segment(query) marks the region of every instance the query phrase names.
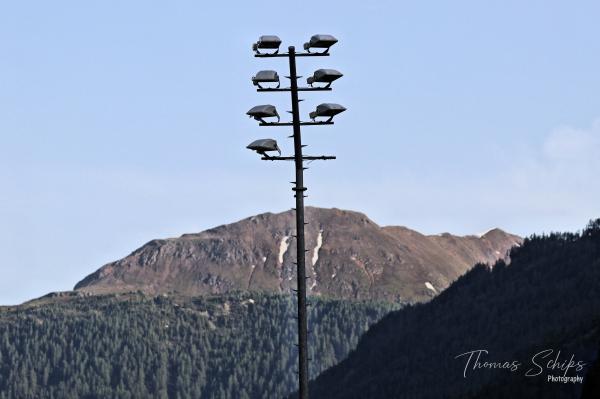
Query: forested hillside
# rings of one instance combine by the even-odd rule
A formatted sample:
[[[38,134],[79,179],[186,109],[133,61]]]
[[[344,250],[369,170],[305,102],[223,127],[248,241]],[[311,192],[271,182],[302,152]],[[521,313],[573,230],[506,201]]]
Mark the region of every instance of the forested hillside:
[[[257,399],[283,397],[295,388],[297,355],[296,338],[295,305],[291,297],[260,294],[235,294],[211,297],[146,296],[140,293],[135,294],[80,297],[81,293],[71,293],[64,296],[45,298],[21,306],[0,309],[0,398],[57,398],[164,398]],[[311,372],[313,376],[344,358],[370,324],[378,320],[391,309],[391,305],[371,303],[311,299],[309,326],[311,330]]]
[[[599,349],[596,361],[592,364],[591,364],[587,374],[585,384],[584,383],[581,399],[595,399],[600,398],[600,351]]]
[[[429,303],[407,307],[391,314],[375,325],[362,337],[357,348],[345,361],[323,373],[311,386],[311,399],[436,398],[580,398],[583,383],[549,383],[547,376],[585,376],[597,356],[600,331],[600,220],[596,220],[581,233],[552,234],[527,238],[522,247],[512,249],[510,266],[501,261],[492,268],[481,265],[477,266]],[[480,349],[487,350],[479,362],[498,363],[517,361],[521,365],[515,370],[495,367],[466,368],[466,356],[455,358],[461,354]],[[539,371],[533,362],[533,356],[545,350],[554,351],[545,358],[538,358],[537,363],[545,365],[539,376],[525,377],[528,370]],[[582,361],[586,366],[581,370],[564,366],[572,357],[575,362]],[[586,390],[593,390],[594,383],[588,381]],[[592,379],[597,370],[590,373]]]

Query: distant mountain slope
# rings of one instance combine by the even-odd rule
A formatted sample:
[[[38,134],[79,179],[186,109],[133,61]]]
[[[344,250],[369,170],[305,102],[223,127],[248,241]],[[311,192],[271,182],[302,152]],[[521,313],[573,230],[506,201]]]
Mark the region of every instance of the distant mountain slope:
[[[480,236],[457,237],[446,233],[438,236],[427,236],[403,227],[380,227],[363,214],[349,211],[308,207],[306,211],[307,272],[309,293],[333,298],[374,299],[412,303],[429,299],[478,262],[492,263],[505,256],[511,247],[520,243],[520,238],[497,229]],[[295,286],[295,217],[292,211],[276,214],[266,213],[196,234],[187,234],[178,238],[153,240],[123,259],[104,266],[77,284],[75,289],[95,293],[120,292],[138,290],[153,293],[175,291],[188,295],[225,293],[234,290],[243,290],[287,293]]]
[[[281,398],[296,388],[297,351],[296,340],[295,304],[290,296],[243,293],[196,297],[150,296],[139,294],[115,294],[83,297],[77,291],[43,298],[17,307],[0,307],[0,398],[51,399],[139,398],[250,399]],[[314,299],[309,309],[311,367],[312,376],[343,359],[356,344],[360,335],[374,322],[392,309],[390,304]]]
[[[482,265],[477,266],[428,303],[406,307],[390,314],[372,327],[361,339],[357,348],[346,360],[323,373],[311,385],[311,399],[332,399],[409,398],[413,399],[464,398],[490,399],[501,398],[542,398],[546,399],[579,398],[582,383],[548,383],[548,375],[584,376],[597,355],[600,336],[600,218],[580,234],[556,234],[526,239],[521,247],[512,249],[510,267],[500,261],[492,269]],[[515,371],[488,367],[473,369],[474,359],[465,372],[467,356],[455,357],[476,350],[487,350],[479,362],[500,363],[518,361],[522,365]],[[537,357],[537,364],[543,364],[543,372],[538,377],[524,377],[531,367],[534,374],[539,371],[532,360],[535,355],[547,349],[554,351],[545,358]],[[581,371],[565,366],[571,360],[587,363]],[[593,390],[593,384],[589,381],[587,390]]]

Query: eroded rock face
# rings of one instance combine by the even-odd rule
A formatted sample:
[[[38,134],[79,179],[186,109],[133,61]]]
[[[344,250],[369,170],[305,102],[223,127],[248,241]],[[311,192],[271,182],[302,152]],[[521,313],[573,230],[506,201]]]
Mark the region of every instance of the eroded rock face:
[[[521,243],[521,238],[495,229],[480,237],[472,236],[459,237],[448,234],[427,236],[404,227],[380,227],[363,214],[344,210],[306,207],[306,258],[307,284],[310,294],[336,298],[388,300],[406,302],[417,302],[427,300],[444,289],[456,278],[478,262],[491,263],[506,256],[510,248]],[[78,283],[75,289],[87,292],[100,293],[140,290],[152,293],[175,291],[185,294],[223,293],[233,290],[247,290],[277,292],[287,292],[296,285],[295,270],[296,253],[294,212],[289,211],[277,214],[266,213],[194,234],[187,234],[178,238],[153,240],[122,259],[104,266]]]

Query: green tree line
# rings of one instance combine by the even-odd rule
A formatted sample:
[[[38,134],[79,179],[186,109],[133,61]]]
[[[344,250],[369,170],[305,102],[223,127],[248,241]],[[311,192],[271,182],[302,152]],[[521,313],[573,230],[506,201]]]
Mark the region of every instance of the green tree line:
[[[211,297],[146,296],[140,293],[124,295],[54,298],[0,311],[0,399],[132,398],[258,399],[283,397],[296,388],[297,351],[296,340],[295,301],[289,296],[240,293]],[[309,310],[311,371],[312,377],[343,359],[356,345],[361,333],[393,308],[389,304],[312,299]]]

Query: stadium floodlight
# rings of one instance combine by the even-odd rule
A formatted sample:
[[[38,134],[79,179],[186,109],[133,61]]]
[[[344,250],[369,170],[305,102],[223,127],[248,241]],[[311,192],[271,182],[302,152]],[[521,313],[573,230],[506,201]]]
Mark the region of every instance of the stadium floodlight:
[[[252,47],[256,54],[261,54],[260,49],[264,49],[275,50],[272,54],[276,54],[279,52],[279,48],[281,44],[281,40],[278,36],[272,35],[264,35],[259,37],[259,40],[255,43],[254,43]]]
[[[309,114],[312,121],[301,121],[299,92],[331,91],[330,84],[342,76],[339,71],[331,69],[320,69],[314,72],[307,82],[310,87],[298,87],[300,77],[297,73],[296,64],[296,57],[310,57],[329,56],[329,48],[336,43],[337,39],[330,35],[314,35],[304,46],[305,51],[296,53],[296,46],[288,46],[287,52],[279,54],[280,39],[276,36],[261,36],[258,42],[253,45],[254,56],[260,58],[279,57],[288,59],[289,75],[285,77],[291,81],[289,87],[280,88],[279,77],[275,71],[267,70],[258,72],[252,79],[253,84],[258,87],[257,92],[289,92],[291,99],[291,110],[292,118],[290,122],[281,123],[276,108],[272,105],[258,105],[249,110],[246,114],[260,122],[259,126],[293,126],[293,134],[288,137],[293,139],[294,156],[282,156],[276,141],[272,139],[255,140],[246,147],[260,154],[263,161],[293,161],[295,172],[292,191],[295,199],[295,210],[296,271],[297,324],[298,368],[298,399],[309,399],[309,354],[307,293],[311,293],[313,287],[307,288],[305,227],[308,223],[305,219],[305,202],[307,188],[304,182],[305,162],[317,160],[334,160],[336,156],[307,156],[303,154],[301,127],[311,125],[331,125],[334,116],[347,109],[339,104],[325,103],[318,105],[314,111]],[[265,122],[264,118],[277,117],[277,122]],[[271,51],[261,54],[262,48]],[[277,150],[279,157],[272,152]],[[268,87],[262,88],[263,83]]]
[[[309,117],[314,121],[318,117],[328,117],[327,122],[330,122],[334,116],[346,110],[346,108],[338,104],[330,103],[324,103],[317,106],[315,111],[309,113]]]
[[[263,123],[266,123],[263,118],[272,117],[277,117],[277,122],[279,122],[280,118],[275,106],[267,104],[268,105],[259,105],[252,108],[246,113],[249,117],[253,117],[254,119]]]
[[[252,81],[254,85],[262,89],[263,87],[259,83],[277,83],[276,89],[280,87],[280,83],[279,76],[276,71],[270,70],[263,70],[256,73],[256,76],[252,77]]]
[[[322,53],[324,54],[328,52],[330,47],[337,43],[337,39],[331,35],[323,34],[318,34],[312,36],[308,43],[304,43],[304,49],[309,52],[311,48],[319,48],[326,49]]]
[[[263,156],[270,157],[265,152],[277,151],[281,156],[281,151],[278,146],[276,140],[272,139],[261,139],[251,142],[246,148],[254,151]]]
[[[315,83],[328,83],[323,87],[327,88],[330,87],[332,82],[338,79],[344,75],[337,70],[331,69],[320,69],[314,72],[313,76],[307,78],[307,82],[311,87]]]

